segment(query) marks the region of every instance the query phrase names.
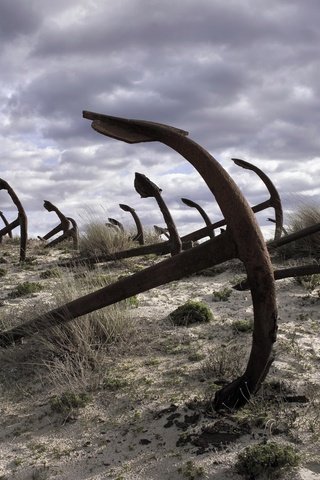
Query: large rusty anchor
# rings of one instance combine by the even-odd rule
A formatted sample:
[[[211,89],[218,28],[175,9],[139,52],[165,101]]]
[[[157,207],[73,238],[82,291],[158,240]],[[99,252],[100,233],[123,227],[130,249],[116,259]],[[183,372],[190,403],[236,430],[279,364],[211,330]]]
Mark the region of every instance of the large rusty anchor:
[[[195,247],[178,254],[146,269],[90,294],[68,303],[0,335],[0,345],[6,346],[23,337],[54,325],[61,324],[88,313],[142,292],[172,281],[180,279],[187,275],[236,257],[240,258],[244,263],[250,283],[254,314],[254,328],[251,351],[245,373],[216,393],[214,403],[216,409],[238,407],[246,403],[252,394],[257,391],[268,372],[273,359],[272,348],[276,339],[277,323],[277,310],[274,281],[272,267],[267,248],[251,208],[234,182],[218,162],[205,150],[199,145],[186,137],[187,132],[165,125],[144,121],[123,119],[90,112],[83,112],[84,117],[93,121],[92,126],[95,130],[108,136],[130,143],[159,141],[172,148],[183,156],[195,167],[206,182],[217,201],[227,222],[228,227],[225,233]]]
[[[8,233],[10,235],[13,229],[20,225],[20,262],[25,261],[26,257],[27,239],[27,217],[24,209],[18,197],[10,185],[4,180],[0,178],[0,190],[7,190],[8,193],[16,207],[18,211],[18,215],[16,219],[10,223],[6,224],[6,226],[0,230],[0,237],[1,237]]]
[[[39,240],[48,240],[58,233],[62,231],[61,235],[45,245],[45,248],[51,247],[56,245],[60,243],[64,240],[68,238],[72,238],[73,242],[74,249],[77,250],[78,248],[79,235],[76,221],[72,217],[67,217],[53,204],[49,201],[45,200],[43,205],[45,209],[49,212],[55,212],[60,220],[59,224],[42,237],[38,236]]]

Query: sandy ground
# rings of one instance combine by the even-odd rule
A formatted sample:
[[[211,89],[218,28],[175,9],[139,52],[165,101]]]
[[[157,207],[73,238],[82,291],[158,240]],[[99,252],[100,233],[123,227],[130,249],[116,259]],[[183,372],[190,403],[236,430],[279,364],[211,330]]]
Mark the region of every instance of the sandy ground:
[[[0,479],[122,480],[241,479],[235,469],[237,456],[246,446],[268,440],[294,445],[302,455],[302,465],[284,478],[311,480],[320,479],[320,412],[319,403],[320,381],[320,287],[311,289],[293,279],[277,280],[277,296],[279,308],[279,331],[275,349],[276,357],[264,385],[259,394],[250,401],[248,406],[238,412],[217,413],[208,408],[208,402],[218,388],[242,372],[251,343],[251,333],[237,331],[235,320],[253,319],[250,293],[232,290],[225,301],[216,301],[214,292],[230,289],[243,275],[239,264],[230,262],[205,275],[192,276],[139,295],[130,308],[130,325],[135,325],[131,338],[119,347],[113,345],[106,357],[100,384],[91,380],[89,372],[75,372],[76,379],[65,379],[63,367],[53,377],[32,354],[32,342],[28,341],[0,352],[1,423],[0,438]],[[40,302],[48,301],[60,278],[42,278],[41,273],[55,266],[57,260],[69,256],[62,248],[44,252],[34,241],[29,252],[30,262],[23,266],[18,264],[17,246],[7,242],[1,248],[2,266],[6,273],[1,277],[0,318],[3,329],[11,316],[14,324],[28,317]],[[176,327],[168,319],[168,314],[188,300],[200,300],[211,308],[214,318],[209,324],[195,324],[189,327]],[[89,394],[89,400],[84,407],[61,413],[52,410],[52,397],[73,390]],[[147,260],[135,259],[116,265],[98,265],[94,273],[117,276],[134,272],[143,267]],[[40,282],[44,288],[41,292],[17,298],[7,297],[20,282]]]

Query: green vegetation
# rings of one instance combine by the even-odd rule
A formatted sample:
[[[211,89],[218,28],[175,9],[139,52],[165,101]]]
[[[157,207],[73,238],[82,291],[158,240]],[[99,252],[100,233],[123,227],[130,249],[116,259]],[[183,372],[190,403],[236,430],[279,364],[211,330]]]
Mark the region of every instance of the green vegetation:
[[[232,289],[226,287],[222,289],[217,291],[213,291],[212,296],[212,300],[216,302],[221,301],[227,301],[229,298],[232,292]]]
[[[44,271],[40,273],[40,278],[43,279],[54,278],[58,278],[62,275],[60,270],[57,268],[53,268]]]
[[[237,462],[235,466],[237,473],[242,475],[251,480],[256,479],[263,475],[266,478],[271,479],[280,477],[282,473],[286,472],[290,469],[299,465],[301,458],[296,449],[289,445],[271,442],[253,445],[245,448],[238,456]]]
[[[84,408],[90,401],[90,396],[86,393],[65,392],[59,396],[55,396],[50,399],[51,410],[56,413],[69,415],[72,412],[81,408]]]
[[[311,291],[320,286],[320,274],[315,274],[306,276],[299,277],[295,277],[297,283],[301,285],[308,290]]]
[[[230,379],[240,375],[244,367],[247,347],[245,347],[236,343],[229,343],[216,346],[210,349],[202,366],[202,374],[205,380]]]
[[[22,283],[17,285],[17,286],[12,292],[8,294],[8,298],[15,298],[35,293],[40,292],[43,288],[41,284],[37,282],[31,282],[27,281]]]
[[[245,318],[245,319],[236,320],[232,322],[232,326],[233,330],[237,333],[249,333],[253,332],[253,320]]]
[[[202,466],[196,466],[195,463],[191,460],[189,460],[182,466],[178,468],[178,472],[184,477],[189,480],[195,480],[204,476],[204,470]]]
[[[197,301],[190,301],[179,307],[175,310],[169,315],[169,319],[177,326],[188,326],[192,324],[197,323],[209,322],[213,319],[213,315],[211,311],[208,306],[201,302]]]

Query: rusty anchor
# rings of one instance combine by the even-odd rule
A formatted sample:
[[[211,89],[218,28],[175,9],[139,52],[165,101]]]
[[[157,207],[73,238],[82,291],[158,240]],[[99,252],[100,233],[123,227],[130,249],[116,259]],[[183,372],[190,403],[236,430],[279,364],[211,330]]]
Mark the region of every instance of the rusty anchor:
[[[38,236],[39,239],[43,241],[48,240],[58,233],[62,231],[61,235],[45,245],[45,248],[51,247],[56,245],[60,243],[65,239],[72,238],[73,242],[74,249],[78,251],[79,238],[79,234],[77,224],[75,220],[71,217],[67,217],[53,204],[49,200],[44,200],[44,208],[49,212],[55,212],[60,220],[59,224],[42,237]]]
[[[214,231],[214,229],[212,229],[212,224],[207,214],[203,208],[200,205],[193,201],[189,199],[185,198],[181,198],[182,202],[188,206],[194,208],[196,208],[202,217],[206,225],[209,229],[208,234],[211,239],[215,236]]]
[[[137,241],[140,245],[144,245],[144,234],[142,225],[141,221],[134,208],[131,207],[125,204],[119,204],[119,207],[124,211],[129,212],[132,216],[136,225],[137,233],[132,239],[133,241]]]
[[[251,395],[257,391],[268,372],[273,359],[272,350],[276,338],[277,326],[277,310],[274,279],[270,258],[264,240],[251,209],[238,187],[218,162],[205,150],[199,145],[186,137],[187,132],[165,125],[151,122],[118,118],[85,111],[82,116],[93,121],[92,126],[95,130],[108,136],[130,143],[158,141],[174,149],[193,165],[204,179],[217,201],[228,224],[226,232],[195,247],[178,254],[146,269],[90,294],[68,303],[0,335],[0,345],[6,346],[26,335],[30,335],[42,329],[71,320],[85,314],[163,284],[182,278],[187,275],[236,257],[240,258],[245,265],[250,283],[254,315],[254,329],[251,350],[246,370],[242,375],[216,393],[213,404],[216,409],[238,407],[246,403]]]
[[[26,258],[27,238],[27,217],[24,209],[18,197],[15,192],[9,184],[4,180],[0,178],[0,190],[7,190],[8,193],[16,207],[18,211],[18,215],[16,219],[10,223],[6,224],[0,231],[0,237],[1,237],[8,233],[12,235],[12,230],[18,226],[20,226],[20,262],[24,262]]]
[[[169,210],[161,195],[162,190],[148,178],[143,174],[136,172],[135,175],[134,185],[136,190],[142,198],[154,197],[157,202],[162,214],[168,229],[169,235],[169,241],[171,245],[171,254],[175,255],[181,252],[182,248],[182,243],[177,230],[176,226]]]

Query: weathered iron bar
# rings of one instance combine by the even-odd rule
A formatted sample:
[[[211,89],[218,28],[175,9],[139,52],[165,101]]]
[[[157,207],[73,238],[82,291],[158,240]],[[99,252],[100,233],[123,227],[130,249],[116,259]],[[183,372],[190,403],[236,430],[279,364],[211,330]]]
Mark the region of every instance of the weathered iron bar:
[[[272,242],[268,242],[268,248],[277,247],[287,244],[305,237],[316,233],[320,231],[320,223],[317,223],[313,225],[300,230],[282,237],[280,239],[271,241]]]
[[[287,268],[284,269],[274,270],[274,279],[277,280],[293,277],[307,276],[320,273],[320,264],[312,264],[310,265],[306,265]],[[232,287],[232,288],[239,291],[249,290],[250,286],[248,280],[249,279],[245,279]]]
[[[211,228],[212,224],[207,214],[203,208],[200,205],[193,201],[189,199],[185,198],[181,198],[182,202],[186,204],[188,206],[194,208],[196,208],[202,217],[205,222],[206,225],[209,229],[208,235],[211,239],[212,238],[215,236],[214,230]]]

